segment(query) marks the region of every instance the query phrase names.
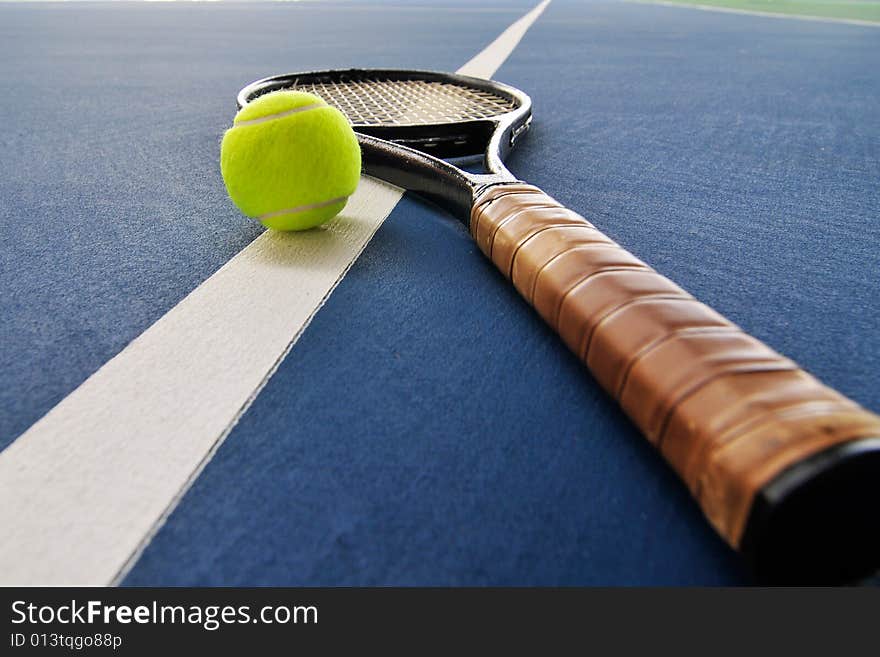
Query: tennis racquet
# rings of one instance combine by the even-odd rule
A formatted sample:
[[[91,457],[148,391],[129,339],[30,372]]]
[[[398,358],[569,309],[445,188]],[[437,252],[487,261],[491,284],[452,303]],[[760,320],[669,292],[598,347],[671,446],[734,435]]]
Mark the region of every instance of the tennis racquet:
[[[710,522],[729,545],[744,554],[761,580],[780,582],[841,582],[868,574],[880,564],[880,418],[830,388],[705,305],[608,238],[592,224],[535,187],[517,180],[504,166],[503,159],[527,131],[532,117],[530,97],[518,89],[491,81],[446,73],[393,70],[343,70],[277,75],[248,84],[238,95],[239,107],[266,93],[291,88],[316,94],[345,113],[358,134],[366,173],[428,198],[464,222],[481,250],[557,333],[682,478]],[[483,154],[485,174],[468,173],[445,160]]]

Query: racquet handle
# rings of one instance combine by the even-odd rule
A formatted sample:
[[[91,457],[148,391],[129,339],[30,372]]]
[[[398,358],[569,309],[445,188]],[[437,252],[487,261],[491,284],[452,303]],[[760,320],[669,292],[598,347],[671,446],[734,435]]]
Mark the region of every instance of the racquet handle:
[[[785,470],[835,445],[880,435],[880,418],[828,387],[696,299],[608,238],[589,222],[531,185],[513,183],[490,186],[478,192],[471,215],[470,231],[478,245],[580,359],[684,480],[711,523],[729,544],[738,549],[757,492]]]

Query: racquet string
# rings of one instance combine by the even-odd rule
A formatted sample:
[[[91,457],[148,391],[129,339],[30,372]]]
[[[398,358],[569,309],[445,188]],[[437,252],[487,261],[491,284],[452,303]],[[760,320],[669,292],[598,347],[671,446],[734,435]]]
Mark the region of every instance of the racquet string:
[[[475,87],[443,81],[411,79],[393,79],[374,77],[314,80],[308,78],[293,81],[289,88],[315,94],[344,113],[354,126],[385,126],[430,125],[489,119],[505,114],[517,108],[518,104],[515,100]]]

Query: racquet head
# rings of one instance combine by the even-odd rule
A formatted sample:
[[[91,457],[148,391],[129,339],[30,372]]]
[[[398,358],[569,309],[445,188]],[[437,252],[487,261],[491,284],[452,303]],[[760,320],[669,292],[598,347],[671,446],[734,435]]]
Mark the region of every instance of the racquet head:
[[[277,75],[253,82],[241,90],[237,98],[240,107],[260,96],[274,91],[293,89],[315,94],[344,113],[358,135],[363,151],[365,172],[431,198],[464,219],[468,216],[474,191],[485,184],[515,180],[503,165],[503,160],[529,126],[531,118],[531,100],[525,93],[513,87],[488,80],[446,73],[408,70],[376,70],[350,69]],[[442,160],[483,155],[486,175],[468,173]]]

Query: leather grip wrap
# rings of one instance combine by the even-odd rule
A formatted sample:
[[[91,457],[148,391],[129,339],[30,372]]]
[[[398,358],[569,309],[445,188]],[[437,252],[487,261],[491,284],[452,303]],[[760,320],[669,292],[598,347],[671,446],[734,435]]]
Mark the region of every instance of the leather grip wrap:
[[[616,244],[578,214],[567,209],[536,187],[519,183],[490,186],[478,194],[472,212],[469,230],[481,249],[574,352],[684,480],[711,523],[730,545],[738,549],[756,493],[785,469],[833,445],[880,435],[880,418],[820,382],[799,367],[745,332]]]

